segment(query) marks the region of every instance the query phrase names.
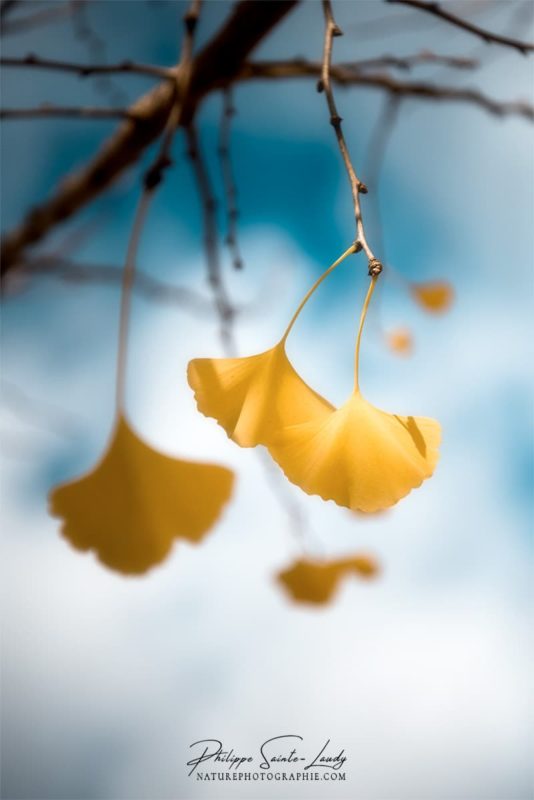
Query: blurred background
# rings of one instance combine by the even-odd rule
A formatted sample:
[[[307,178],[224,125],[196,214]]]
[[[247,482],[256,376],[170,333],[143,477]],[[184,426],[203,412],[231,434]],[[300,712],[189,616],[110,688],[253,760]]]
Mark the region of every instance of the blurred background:
[[[436,417],[444,428],[440,462],[433,478],[383,515],[364,517],[304,494],[273,473],[268,481],[255,451],[239,449],[214,422],[198,414],[184,373],[189,358],[223,355],[214,313],[134,293],[126,400],[131,421],[146,442],[165,454],[226,465],[237,473],[233,499],[200,547],[178,542],[165,562],[141,577],[124,577],[70,546],[59,534],[60,522],[46,514],[49,489],[88,470],[102,454],[112,425],[120,291],[118,283],[96,272],[70,281],[53,272],[18,276],[8,283],[2,309],[2,377],[0,418],[3,498],[2,763],[3,798],[84,800],[130,798],[359,798],[369,800],[517,800],[532,797],[531,619],[532,531],[532,355],[533,177],[532,123],[520,116],[496,117],[471,104],[402,98],[375,190],[363,199],[368,236],[387,265],[363,338],[361,385],[367,399],[390,412]],[[236,338],[241,355],[257,353],[275,344],[305,290],[354,239],[353,206],[323,98],[312,79],[237,84],[230,139],[239,208],[239,240],[245,267],[237,272],[223,248],[224,272],[232,299],[246,310],[236,320]],[[345,37],[335,40],[334,62],[431,51],[482,60],[478,70],[455,70],[430,62],[398,78],[477,88],[498,100],[533,100],[533,61],[407,8],[350,0],[333,7]],[[48,24],[6,33],[3,56],[38,55],[84,62],[132,60],[168,66],[176,62],[181,2],[87,2],[82,18],[68,10]],[[113,120],[40,119],[4,121],[2,135],[2,229],[9,229],[70,170],[87,160],[117,125]],[[356,328],[367,282],[364,257],[356,255],[337,269],[305,309],[287,348],[303,379],[337,405],[350,393]],[[202,243],[201,211],[182,131],[173,146],[174,164],[156,197],[142,237],[138,267],[159,281],[196,290],[210,302]],[[295,784],[202,783],[186,776],[191,742],[216,737],[238,752],[256,750],[265,739],[287,733],[302,735],[310,752],[329,739],[347,753],[346,782]],[[67,253],[82,264],[121,269],[143,172],[154,150],[111,189],[48,239],[42,251]],[[115,74],[108,82],[45,71],[5,69],[2,76],[2,106],[128,104],[154,84],[149,77]],[[310,556],[336,558],[363,552],[378,558],[382,572],[373,582],[349,578],[331,602],[317,607],[291,602],[275,577],[302,554],[302,540]],[[361,86],[335,90],[351,153],[364,181],[388,96]],[[256,49],[254,58],[322,58],[322,4],[304,1]],[[532,3],[464,1],[446,7],[492,30],[532,39]],[[217,152],[222,100],[217,92],[202,105],[196,121],[219,202],[220,231],[225,235],[224,192]],[[413,301],[406,281],[447,280],[456,296],[447,314],[429,315]],[[197,44],[207,42],[231,10],[231,3],[210,1],[202,9]],[[408,359],[388,350],[383,334],[400,326],[410,329],[414,350]],[[25,1],[12,17],[69,5]]]

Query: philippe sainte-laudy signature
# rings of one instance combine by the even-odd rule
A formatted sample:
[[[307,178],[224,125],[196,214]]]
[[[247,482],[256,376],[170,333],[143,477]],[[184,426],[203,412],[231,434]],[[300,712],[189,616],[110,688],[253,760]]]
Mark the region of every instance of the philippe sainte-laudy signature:
[[[191,769],[189,775],[193,774],[199,766],[209,763],[231,770],[237,770],[257,764],[261,770],[270,770],[290,765],[294,769],[306,771],[312,768],[319,768],[337,770],[341,769],[347,760],[344,749],[339,750],[331,745],[331,740],[327,739],[323,745],[313,749],[303,745],[304,740],[302,736],[287,734],[270,738],[263,742],[254,754],[239,754],[232,748],[225,748],[222,741],[215,739],[201,739],[189,745],[195,755],[186,763]]]

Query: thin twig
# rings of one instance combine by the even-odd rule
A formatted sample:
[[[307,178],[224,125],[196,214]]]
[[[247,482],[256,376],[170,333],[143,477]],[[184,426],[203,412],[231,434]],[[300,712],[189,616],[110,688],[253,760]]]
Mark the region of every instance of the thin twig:
[[[355,71],[345,64],[331,66],[330,78],[341,87],[358,86],[381,89],[390,93],[423,100],[467,103],[481,108],[496,116],[521,116],[529,120],[534,120],[534,106],[526,101],[499,101],[475,89],[437,85],[431,83],[400,81],[385,73],[375,74],[368,74]],[[318,62],[310,62],[299,58],[287,61],[248,62],[239,75],[240,80],[266,79],[277,80],[292,78],[316,77],[321,75],[322,65]]]
[[[19,272],[49,277],[56,277],[68,283],[99,284],[115,286],[122,284],[123,268],[111,265],[82,263],[71,259],[54,255],[43,255],[30,258],[18,265]],[[131,289],[150,301],[179,307],[194,314],[202,313],[208,315],[213,311],[210,299],[187,287],[173,285],[155,278],[143,271],[136,269],[135,281]]]
[[[87,0],[69,0],[75,11],[71,18],[74,35],[86,48],[89,61],[101,64],[107,63],[107,43],[94,29],[89,19],[88,6]],[[128,96],[120,85],[116,84],[109,74],[100,73],[96,76],[95,87],[101,94],[109,99],[111,105],[125,105],[128,101]]]
[[[167,68],[125,60],[115,64],[88,64],[43,58],[31,53],[21,58],[9,57],[0,58],[0,67],[31,68],[58,71],[77,74],[81,77],[86,77],[94,75],[113,73],[144,75],[160,79],[175,80],[175,69]]]
[[[216,215],[216,204],[204,156],[201,150],[195,126],[191,125],[187,128],[188,154],[192,164],[202,208],[204,235],[204,241],[208,274],[208,282],[214,298],[215,305],[220,322],[220,335],[225,351],[229,355],[235,355],[236,348],[231,325],[234,314],[223,279],[219,255]]]
[[[233,171],[230,148],[231,128],[231,120],[235,113],[235,109],[233,105],[231,88],[227,87],[223,93],[223,103],[220,127],[219,149],[218,149],[226,197],[227,232],[225,240],[230,252],[234,268],[238,270],[243,269],[243,261],[240,250],[237,232],[238,227],[237,223],[239,215],[237,204],[237,190]]]
[[[123,274],[120,315],[116,386],[116,414],[122,413],[125,403],[127,349],[131,308],[132,288],[135,281],[137,253],[141,236],[150,206],[155,193],[162,181],[165,170],[171,165],[170,152],[175,132],[179,124],[184,105],[184,99],[189,89],[192,70],[194,36],[200,11],[201,0],[193,0],[183,19],[184,31],[180,60],[177,66],[174,100],[164,128],[159,149],[154,160],[144,175],[142,191],[133,221]]]
[[[93,120],[116,119],[127,119],[133,121],[140,122],[142,118],[129,109],[117,108],[83,107],[57,106],[50,104],[42,104],[41,106],[30,108],[6,108],[0,109],[0,119],[7,120],[16,120],[42,118],[43,119],[60,118],[89,119]]]
[[[368,69],[377,69],[390,67],[406,71],[410,71],[414,67],[422,65],[440,65],[462,70],[469,70],[476,69],[480,63],[477,59],[466,57],[461,57],[438,54],[428,50],[424,50],[415,54],[403,57],[392,55],[384,55],[380,57],[361,60],[345,64],[345,68],[352,68],[357,70]]]
[[[387,15],[382,14],[378,17],[347,24],[345,30],[349,36],[355,32],[362,41],[368,42],[378,39],[393,37],[397,40],[400,34],[412,34],[416,31],[430,31],[439,24],[436,18],[423,15],[407,15],[403,10]],[[480,14],[488,9],[486,3],[479,0],[463,0],[463,8],[467,13]],[[375,4],[377,8],[381,6]]]
[[[514,49],[525,55],[534,50],[534,43],[525,42],[518,39],[493,33],[483,28],[465,20],[443,9],[438,2],[425,2],[425,0],[386,0],[390,3],[400,4],[429,13],[459,28],[479,37],[489,44],[494,43],[509,47]]]
[[[0,30],[0,36],[24,33],[56,21],[64,17],[70,16],[73,12],[73,7],[68,3],[64,2],[59,5],[54,7],[41,9],[32,14],[12,19],[4,22]]]
[[[337,141],[348,176],[352,194],[356,226],[356,240],[364,251],[370,264],[377,261],[366,239],[362,216],[360,200],[360,193],[366,193],[367,189],[358,178],[350,157],[341,126],[342,119],[338,113],[331,84],[331,66],[333,37],[342,35],[342,31],[335,22],[329,0],[323,0],[323,7],[325,22],[325,31],[323,57],[320,81],[318,87],[319,91],[324,91],[330,115],[330,122],[334,129]]]
[[[190,126],[187,131],[190,157],[197,182],[198,191],[202,204],[206,258],[208,270],[208,281],[213,295],[215,308],[219,321],[219,334],[224,353],[230,357],[237,357],[237,349],[233,331],[236,314],[236,310],[229,298],[222,271],[219,254],[216,218],[216,204],[205,159],[200,147],[198,135],[194,127]],[[285,479],[278,470],[274,469],[272,461],[266,452],[259,450],[257,456],[268,485],[288,518],[290,529],[305,551],[304,536],[307,525],[301,506],[288,489]]]
[[[510,36],[515,36],[518,32],[531,29],[534,13],[534,6],[531,0],[524,0],[513,7],[503,30],[503,34]],[[474,58],[484,57],[484,67],[501,57],[505,56],[508,52],[506,48],[494,48],[489,51],[484,42],[477,41],[469,55]]]
[[[288,518],[289,527],[303,553],[307,553],[308,549],[306,542],[309,538],[310,528],[309,521],[306,517],[303,507],[292,493],[292,488],[265,449],[259,448],[256,453],[268,486]],[[313,537],[319,542],[318,537]]]

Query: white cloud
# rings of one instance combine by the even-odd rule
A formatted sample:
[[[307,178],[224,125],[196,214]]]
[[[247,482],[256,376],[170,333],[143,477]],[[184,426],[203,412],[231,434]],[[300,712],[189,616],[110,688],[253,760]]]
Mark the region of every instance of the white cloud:
[[[295,492],[327,552],[372,551],[384,559],[384,578],[373,585],[347,584],[333,606],[317,612],[289,606],[271,578],[299,550],[287,530],[285,517],[267,489],[255,454],[235,447],[216,424],[197,414],[183,375],[188,357],[219,351],[211,326],[171,312],[152,315],[134,338],[131,373],[132,417],[148,440],[170,452],[215,460],[233,466],[239,473],[235,502],[201,548],[178,545],[170,561],[143,580],[124,580],[100,568],[90,556],[75,553],[57,535],[57,524],[38,511],[7,503],[4,549],[4,596],[8,614],[4,623],[5,739],[10,775],[22,796],[70,797],[85,784],[88,797],[214,797],[214,788],[185,778],[189,744],[200,737],[217,737],[240,750],[255,748],[267,737],[289,731],[303,735],[310,749],[329,737],[348,751],[347,783],[336,785],[335,796],[404,800],[521,800],[528,797],[526,752],[530,735],[525,701],[528,681],[525,544],[497,486],[502,477],[492,443],[469,440],[469,431],[458,422],[463,406],[460,395],[445,395],[446,385],[464,386],[477,359],[477,382],[469,394],[479,404],[500,375],[503,382],[522,376],[522,352],[486,354],[491,317],[471,308],[465,348],[459,348],[445,321],[427,345],[448,371],[427,373],[425,351],[405,368],[410,380],[402,387],[399,370],[384,370],[368,376],[368,395],[408,406],[412,403],[446,415],[446,452],[435,478],[384,516],[363,522],[331,504]],[[310,265],[278,234],[269,232],[269,255],[258,246],[257,271],[267,270],[273,254],[290,254],[299,285],[255,325],[243,326],[240,349],[251,352],[270,344],[308,280]],[[269,784],[218,784],[216,797],[280,797]],[[295,362],[314,363],[312,314],[293,348]],[[291,788],[286,797],[330,797],[324,783]],[[511,309],[502,321],[518,348],[523,340]],[[334,352],[339,331],[321,327],[323,347]],[[74,377],[64,374],[54,388],[58,396],[69,397]],[[34,772],[22,774],[22,765],[31,758]],[[104,764],[95,777],[90,764]]]

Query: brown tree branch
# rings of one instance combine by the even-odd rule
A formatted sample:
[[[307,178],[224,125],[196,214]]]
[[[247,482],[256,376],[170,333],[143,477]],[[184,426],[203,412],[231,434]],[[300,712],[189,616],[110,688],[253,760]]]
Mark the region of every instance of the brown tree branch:
[[[115,108],[59,106],[46,103],[37,107],[23,108],[0,108],[0,120],[11,120],[64,118],[97,120],[116,119],[128,119],[134,122],[141,122],[142,118],[129,109]]]
[[[526,42],[514,38],[493,33],[483,28],[465,20],[443,9],[438,2],[427,2],[424,0],[386,0],[390,3],[402,4],[411,8],[423,11],[433,15],[484,40],[488,44],[494,43],[506,46],[515,49],[525,56],[534,50],[534,43]]]
[[[480,62],[477,59],[465,57],[460,57],[437,54],[429,50],[425,50],[409,56],[401,57],[390,55],[386,55],[379,57],[356,61],[344,66],[352,68],[357,70],[368,69],[377,69],[390,67],[402,70],[409,71],[414,67],[421,65],[440,65],[462,70],[469,70],[477,68]]]
[[[189,152],[194,170],[202,205],[207,266],[209,283],[213,296],[215,309],[219,320],[219,334],[225,354],[230,357],[237,357],[237,349],[234,337],[234,323],[237,310],[230,300],[223,278],[219,256],[216,220],[216,205],[205,159],[199,145],[198,135],[191,125],[188,130]],[[267,453],[260,449],[257,455],[268,483],[273,493],[288,517],[291,532],[299,539],[302,546],[305,531],[306,521],[300,505],[287,489],[286,483],[279,471],[273,468],[273,464]]]
[[[184,109],[184,100],[187,95],[191,81],[194,39],[200,11],[201,0],[192,0],[183,20],[184,30],[180,59],[177,67],[171,108],[166,121],[159,148],[153,161],[144,175],[141,193],[134,217],[128,245],[122,280],[116,384],[116,413],[123,413],[125,405],[128,338],[131,309],[132,290],[135,282],[138,250],[142,233],[154,195],[162,180],[164,172],[172,163],[170,156],[172,143]]]
[[[377,17],[350,23],[345,26],[345,31],[348,36],[357,35],[361,41],[368,42],[386,38],[393,38],[397,39],[404,34],[410,35],[418,31],[429,32],[439,26],[439,21],[433,16],[421,14],[407,14],[403,10],[386,15],[382,13]],[[463,0],[463,11],[470,16],[481,15],[487,10],[487,3],[479,0]],[[376,5],[383,12],[382,3]]]
[[[363,249],[367,257],[370,266],[376,262],[376,268],[381,268],[366,239],[361,209],[360,194],[367,192],[367,188],[359,179],[353,166],[341,126],[342,120],[338,112],[331,84],[331,66],[333,38],[342,35],[342,31],[337,25],[333,16],[330,0],[323,0],[323,7],[325,22],[325,29],[323,59],[321,67],[321,76],[318,86],[318,91],[324,91],[330,116],[330,122],[334,129],[338,145],[349,180],[353,200],[356,229],[356,242],[359,249]]]
[[[226,196],[227,231],[225,241],[229,249],[234,268],[238,270],[243,268],[243,263],[238,240],[238,229],[237,222],[239,215],[237,204],[237,193],[232,164],[230,147],[231,125],[232,116],[236,113],[233,105],[231,89],[228,87],[224,92],[220,128],[219,146],[218,150]]]
[[[68,2],[63,2],[56,6],[41,9],[29,15],[13,18],[3,22],[0,31],[0,36],[9,35],[27,32],[73,14],[75,8]],[[11,3],[12,7],[15,4]]]
[[[198,190],[198,194],[201,201],[208,282],[212,292],[218,317],[220,322],[220,337],[226,352],[231,356],[235,355],[236,348],[233,336],[232,325],[234,310],[230,302],[223,279],[219,254],[216,215],[216,201],[213,193],[205,159],[201,151],[198,136],[194,126],[190,125],[187,130],[188,148],[188,155],[191,160]]]
[[[130,108],[130,112],[143,119],[143,124],[128,120],[108,139],[93,159],[79,170],[66,177],[53,194],[30,212],[20,225],[6,235],[2,241],[1,262],[2,275],[6,274],[20,258],[25,248],[38,242],[59,224],[69,218],[99,195],[129,167],[137,161],[143,152],[161,133],[166,123],[174,95],[172,83],[166,81],[143,96]],[[190,121],[203,97],[213,89],[231,82],[256,44],[296,5],[297,0],[241,0],[220,30],[194,60],[188,95],[184,99],[183,120]]]
[[[22,274],[55,277],[67,283],[82,284],[98,284],[114,286],[120,286],[124,270],[118,266],[99,264],[81,263],[68,258],[51,255],[40,255],[22,262],[16,267]],[[166,305],[176,306],[195,314],[213,314],[213,307],[209,298],[187,287],[177,286],[157,279],[145,272],[136,269],[135,282],[131,288],[148,300]]]
[[[475,89],[444,86],[423,82],[406,82],[400,81],[385,73],[376,74],[358,73],[350,65],[339,64],[331,67],[330,73],[331,79],[341,86],[360,86],[380,89],[400,96],[448,102],[462,102],[477,106],[497,116],[519,115],[529,120],[534,120],[534,106],[526,101],[499,101]],[[311,62],[300,59],[285,61],[248,62],[239,75],[239,80],[266,79],[271,80],[293,78],[316,77],[321,75],[322,65],[318,62]]]
[[[95,30],[90,21],[88,0],[68,0],[74,7],[76,12],[71,18],[73,32],[75,37],[85,48],[90,62],[101,64],[107,64],[108,60],[107,55],[108,50],[106,42]],[[96,76],[95,87],[101,94],[109,99],[110,105],[120,106],[126,105],[129,99],[123,88],[117,85],[109,74],[100,73]]]
[[[81,77],[104,74],[119,73],[144,75],[160,79],[175,80],[175,70],[171,68],[165,68],[147,64],[136,63],[127,59],[115,64],[83,64],[53,59],[42,58],[31,53],[21,58],[7,57],[0,58],[0,67],[29,68],[58,71],[77,74]]]

